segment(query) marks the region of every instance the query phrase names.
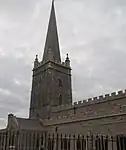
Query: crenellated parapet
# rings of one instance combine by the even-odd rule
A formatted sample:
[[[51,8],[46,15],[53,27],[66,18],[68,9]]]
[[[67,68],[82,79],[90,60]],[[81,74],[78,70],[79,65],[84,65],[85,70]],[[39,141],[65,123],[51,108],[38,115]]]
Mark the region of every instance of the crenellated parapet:
[[[108,94],[102,95],[98,97],[89,98],[89,99],[81,101],[75,102],[73,103],[75,104],[68,105],[64,105],[52,108],[52,113],[54,113],[54,115],[52,115],[52,118],[44,120],[45,124],[48,125],[66,123],[81,121],[86,121],[91,120],[95,118],[96,119],[104,118],[115,117],[119,119],[118,121],[120,121],[120,117],[118,117],[123,115],[126,116],[126,107],[125,103],[126,97],[126,89],[125,91],[121,91],[115,92]],[[74,113],[74,108],[76,108],[76,113]],[[101,104],[101,105],[95,105],[96,104]],[[103,103],[104,103],[103,106],[102,103]],[[94,105],[96,106],[95,108]]]
[[[55,107],[52,108],[52,112],[53,110],[54,112],[60,110],[58,111],[62,110],[61,111],[63,110],[67,110],[71,109],[75,107],[77,108],[87,106],[89,105],[93,105],[98,103],[102,103],[108,101],[119,99],[126,97],[126,90],[122,91],[124,90],[120,91],[119,91],[108,94],[98,96],[98,97],[89,98],[89,99],[76,102],[75,102],[71,105],[63,105]]]

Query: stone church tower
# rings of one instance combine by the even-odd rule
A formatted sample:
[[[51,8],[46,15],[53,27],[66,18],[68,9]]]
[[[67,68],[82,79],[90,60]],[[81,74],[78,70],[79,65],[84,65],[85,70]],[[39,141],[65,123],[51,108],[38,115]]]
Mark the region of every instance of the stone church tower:
[[[34,62],[33,75],[31,97],[30,109],[29,118],[35,118],[40,117],[44,119],[45,118],[49,118],[51,114],[51,108],[54,106],[64,105],[73,103],[72,102],[72,98],[71,79],[71,72],[70,61],[68,55],[68,53],[65,62],[61,62],[60,50],[59,45],[57,28],[56,21],[54,5],[54,2],[52,2],[52,6],[51,11],[48,28],[47,34],[44,51],[43,58],[41,62],[39,62],[37,55],[36,58]]]

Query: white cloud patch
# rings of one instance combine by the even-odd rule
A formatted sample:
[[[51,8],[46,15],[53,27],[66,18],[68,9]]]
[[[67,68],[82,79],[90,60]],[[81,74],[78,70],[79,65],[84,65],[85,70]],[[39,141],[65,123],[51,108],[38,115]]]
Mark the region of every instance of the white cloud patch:
[[[6,54],[2,48],[0,48],[0,57],[5,57],[6,55]]]
[[[6,128],[7,120],[7,118],[0,118],[0,128]]]
[[[0,87],[0,93],[4,95],[8,95],[6,96],[11,95],[11,92],[10,91],[6,89],[1,89]]]

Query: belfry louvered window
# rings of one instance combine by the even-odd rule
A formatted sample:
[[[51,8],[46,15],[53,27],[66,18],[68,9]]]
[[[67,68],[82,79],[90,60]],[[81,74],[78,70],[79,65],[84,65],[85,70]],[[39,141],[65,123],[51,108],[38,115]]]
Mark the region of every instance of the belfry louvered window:
[[[62,83],[61,79],[58,79],[58,86],[61,87],[62,87]]]

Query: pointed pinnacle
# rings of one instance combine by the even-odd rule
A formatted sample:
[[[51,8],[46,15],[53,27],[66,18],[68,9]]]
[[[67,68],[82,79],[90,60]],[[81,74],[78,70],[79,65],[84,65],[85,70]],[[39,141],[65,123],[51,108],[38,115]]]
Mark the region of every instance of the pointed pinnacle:
[[[36,55],[35,61],[38,61],[38,55]]]

